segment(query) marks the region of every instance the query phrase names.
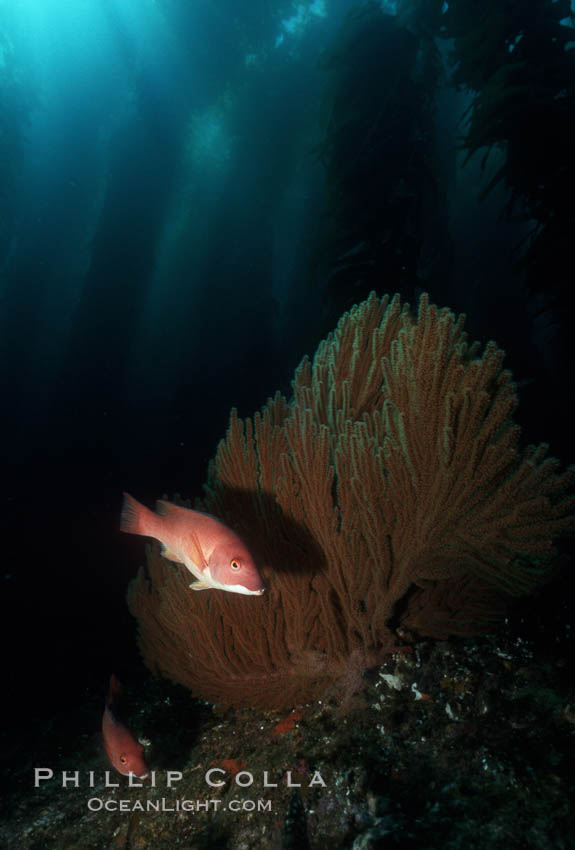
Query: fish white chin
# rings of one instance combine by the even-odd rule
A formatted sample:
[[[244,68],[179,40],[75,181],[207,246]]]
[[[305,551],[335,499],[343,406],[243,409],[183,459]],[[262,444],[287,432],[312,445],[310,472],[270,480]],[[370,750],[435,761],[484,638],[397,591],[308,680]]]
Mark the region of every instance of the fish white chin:
[[[253,590],[239,584],[225,584],[220,582],[213,578],[207,568],[202,575],[201,581],[212,588],[234,593],[238,593],[244,595],[262,595],[266,589],[264,588]]]
[[[227,586],[223,585],[220,585],[223,589],[229,592],[238,593],[244,595],[262,595],[265,589],[252,590],[240,585],[231,585]]]
[[[264,591],[262,590],[250,590],[249,587],[244,587],[243,584],[220,584],[219,586],[222,590],[226,590],[230,593],[240,593],[246,596],[261,596]]]

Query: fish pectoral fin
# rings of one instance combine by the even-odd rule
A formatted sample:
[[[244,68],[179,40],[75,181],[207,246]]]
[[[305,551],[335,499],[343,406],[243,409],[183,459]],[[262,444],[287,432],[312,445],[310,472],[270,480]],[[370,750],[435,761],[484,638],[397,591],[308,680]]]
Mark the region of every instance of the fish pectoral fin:
[[[200,571],[202,571],[209,565],[204,555],[198,536],[192,531],[188,531],[186,538],[186,542],[189,546],[191,561],[197,566]]]
[[[162,547],[161,554],[164,558],[177,563],[184,563],[180,557],[169,549],[169,548],[166,544],[162,543]]]
[[[197,590],[197,591],[206,589],[210,589],[210,585],[207,584],[201,581],[195,581],[197,582],[193,582],[189,585],[190,589]]]

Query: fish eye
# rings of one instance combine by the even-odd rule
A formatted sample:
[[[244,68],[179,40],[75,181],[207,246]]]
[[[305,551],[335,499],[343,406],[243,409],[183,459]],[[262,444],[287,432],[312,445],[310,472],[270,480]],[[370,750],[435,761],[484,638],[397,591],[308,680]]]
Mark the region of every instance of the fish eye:
[[[127,763],[127,759],[124,755],[120,755],[120,760],[122,764],[126,764]]]
[[[239,570],[241,565],[240,566],[240,562],[236,559],[233,559],[230,565],[233,570]]]

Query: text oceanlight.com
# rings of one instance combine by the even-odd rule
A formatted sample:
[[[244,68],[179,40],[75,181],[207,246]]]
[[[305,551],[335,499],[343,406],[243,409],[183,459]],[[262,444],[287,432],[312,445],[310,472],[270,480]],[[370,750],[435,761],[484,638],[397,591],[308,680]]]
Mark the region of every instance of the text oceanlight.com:
[[[165,798],[140,800],[112,799],[105,799],[96,797],[88,800],[87,805],[90,811],[125,812],[141,811],[146,812],[216,812],[222,807],[228,810],[238,812],[272,812],[272,801],[261,799],[253,800],[249,799],[245,800],[233,799],[226,802],[225,807],[221,799],[196,800],[180,799],[169,800]]]

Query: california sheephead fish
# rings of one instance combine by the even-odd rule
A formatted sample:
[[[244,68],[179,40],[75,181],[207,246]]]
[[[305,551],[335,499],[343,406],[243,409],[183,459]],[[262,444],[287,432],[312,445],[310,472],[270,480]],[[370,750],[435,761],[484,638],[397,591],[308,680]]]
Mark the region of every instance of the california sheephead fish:
[[[169,560],[183,564],[197,580],[189,586],[194,590],[202,590],[212,588],[249,595],[262,595],[265,587],[251,555],[239,536],[218,519],[210,515],[174,505],[165,501],[158,501],[155,513],[139,503],[125,492],[121,520],[121,531],[156,538],[162,545],[162,555]]]
[[[114,674],[111,675],[102,721],[102,731],[105,751],[112,766],[123,775],[133,774],[137,777],[142,779],[147,776],[147,768],[144,757],[144,747],[134,737],[128,728],[118,720],[115,714],[115,702],[121,690],[121,686]]]

